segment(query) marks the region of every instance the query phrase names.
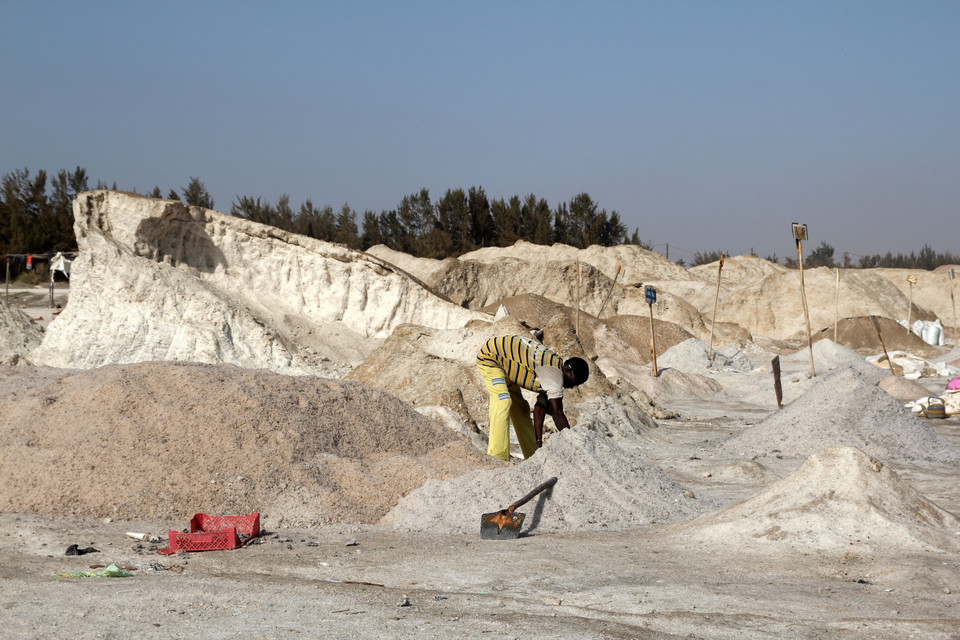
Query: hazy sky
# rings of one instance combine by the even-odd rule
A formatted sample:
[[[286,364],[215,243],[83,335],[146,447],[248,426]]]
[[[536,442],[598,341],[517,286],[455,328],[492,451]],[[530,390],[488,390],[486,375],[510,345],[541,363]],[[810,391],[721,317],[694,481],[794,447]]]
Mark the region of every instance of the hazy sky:
[[[90,177],[131,191],[181,190],[194,175],[202,180],[222,212],[240,195],[260,196],[273,204],[285,192],[296,210],[303,201],[377,211],[395,208],[403,196],[428,187],[435,202],[449,188],[482,186],[491,199],[533,193],[554,207],[584,191],[663,252],[669,242],[671,259],[690,258],[695,251],[796,255],[789,223],[808,223],[807,253],[823,241],[855,255],[919,250],[925,242],[938,251],[960,252],[960,2],[813,1],[511,2],[189,2],[1,0],[0,7],[0,172],[86,168]]]

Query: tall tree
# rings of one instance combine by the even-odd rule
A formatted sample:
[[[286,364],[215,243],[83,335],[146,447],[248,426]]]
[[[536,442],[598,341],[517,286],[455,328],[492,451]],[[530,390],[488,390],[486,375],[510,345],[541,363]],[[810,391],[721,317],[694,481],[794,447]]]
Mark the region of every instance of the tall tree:
[[[360,245],[360,239],[358,235],[358,230],[356,222],[356,214],[347,203],[344,203],[336,217],[335,228],[333,240],[350,248],[357,249]]]
[[[205,187],[204,183],[195,177],[191,177],[188,186],[182,189],[185,204],[192,206],[197,206],[212,209],[214,206],[214,201]]]
[[[488,199],[482,187],[471,187],[468,192],[468,204],[470,219],[471,239],[475,247],[495,246],[497,242],[495,229]]]

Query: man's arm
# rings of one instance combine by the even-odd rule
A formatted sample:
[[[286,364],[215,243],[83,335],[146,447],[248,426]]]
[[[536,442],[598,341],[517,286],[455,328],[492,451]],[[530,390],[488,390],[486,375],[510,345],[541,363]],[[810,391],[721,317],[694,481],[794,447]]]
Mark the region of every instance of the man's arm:
[[[569,423],[563,409],[562,398],[552,398],[548,400],[550,413],[558,430],[561,431],[570,427]]]
[[[546,412],[545,408],[540,403],[534,404],[533,417],[533,422],[536,440],[536,446],[538,449],[542,447],[543,443],[543,423]]]

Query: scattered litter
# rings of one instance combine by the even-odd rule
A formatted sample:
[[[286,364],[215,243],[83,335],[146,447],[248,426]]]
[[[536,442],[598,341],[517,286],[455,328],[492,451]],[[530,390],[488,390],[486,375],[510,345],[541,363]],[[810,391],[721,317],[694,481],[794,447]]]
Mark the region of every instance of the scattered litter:
[[[55,574],[56,578],[74,578],[97,577],[109,578],[124,577],[130,577],[135,574],[119,568],[114,562],[101,571],[80,571]]]
[[[132,532],[126,532],[126,535],[136,540],[153,543],[158,543],[162,540],[157,536],[152,536],[148,534],[144,533]]]
[[[73,544],[68,547],[65,552],[65,555],[69,556],[73,556],[84,555],[90,553],[97,553],[100,551],[92,547],[80,549],[77,544]]]

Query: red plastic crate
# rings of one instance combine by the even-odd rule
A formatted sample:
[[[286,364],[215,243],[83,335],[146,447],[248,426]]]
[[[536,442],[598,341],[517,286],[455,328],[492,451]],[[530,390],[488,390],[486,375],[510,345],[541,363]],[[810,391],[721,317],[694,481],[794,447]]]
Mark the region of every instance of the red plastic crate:
[[[260,534],[259,513],[254,513],[244,516],[210,516],[206,514],[198,513],[190,521],[190,534],[169,529],[169,547],[160,551],[169,555],[178,551],[201,551],[234,549],[240,547]]]

